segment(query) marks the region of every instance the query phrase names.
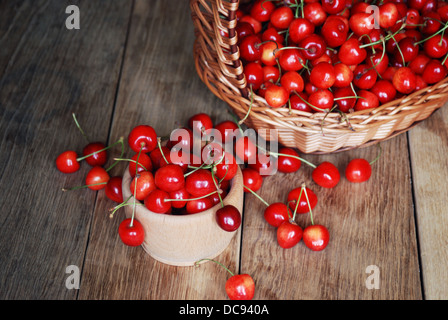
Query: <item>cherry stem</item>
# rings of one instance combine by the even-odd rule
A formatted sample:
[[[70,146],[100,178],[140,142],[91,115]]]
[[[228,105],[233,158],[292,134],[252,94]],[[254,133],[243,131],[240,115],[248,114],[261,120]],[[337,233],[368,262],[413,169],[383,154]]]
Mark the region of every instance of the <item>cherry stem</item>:
[[[376,158],[369,163],[371,165],[375,163],[380,157],[382,153],[382,149],[380,145],[381,144],[378,144],[379,152]]]
[[[121,145],[121,151],[120,158],[122,158],[124,154],[125,150],[124,149],[124,144],[122,136],[117,143],[120,143]],[[108,172],[119,163],[116,160],[111,166],[106,169],[106,172]]]
[[[111,145],[108,146],[100,150],[96,151],[92,153],[76,159],[78,162],[82,161],[91,156],[97,154],[101,152],[109,149],[113,147],[118,144],[122,144],[123,146],[123,137],[119,137],[121,138],[116,142]]]
[[[430,36],[415,43],[415,45],[418,45],[426,41],[439,34],[440,33],[444,32],[444,30],[448,28],[448,23],[441,29],[440,29],[436,32]]]
[[[297,212],[298,206],[300,202],[300,201],[304,188],[302,184],[301,190],[299,194],[298,199],[297,198],[296,203],[295,210],[294,210],[292,219],[294,222],[295,218]]]
[[[212,259],[205,258],[200,260],[199,260],[195,262],[195,266],[198,267],[201,262],[204,261],[210,261],[215,263],[221,266],[232,276],[234,276],[234,273],[229,270],[226,266],[221,263],[217,261]]]
[[[136,203],[136,192],[137,186],[138,174],[136,174],[134,180],[135,178],[134,187],[134,199],[132,215],[130,225],[130,227],[133,227],[135,213]],[[139,163],[139,159],[144,146],[144,143],[142,143],[137,157],[136,164],[138,168]]]
[[[251,111],[253,104],[253,100],[254,98],[253,93],[253,89],[251,84],[250,87],[250,105],[248,110],[244,118],[239,121],[239,124],[243,124],[248,117]]]
[[[314,225],[312,210],[308,196],[306,189],[306,185],[304,184],[303,183],[302,188],[304,191],[307,202],[309,209],[311,221],[312,225]]]
[[[129,205],[128,202],[132,196],[129,196],[128,199],[114,207],[109,210],[110,211],[112,211],[109,216],[111,218],[113,218],[114,215],[116,211],[117,211],[121,208],[127,205]],[[140,205],[142,205],[141,203]]]
[[[322,112],[328,112],[328,110],[316,107],[315,106],[311,104],[302,97],[295,91],[293,92],[304,102],[309,106],[314,109],[316,109]]]
[[[132,159],[120,158],[114,158],[115,161],[127,161],[132,162],[137,164],[137,161]],[[142,168],[146,171],[148,171],[147,168],[145,168],[141,163],[137,165]]]
[[[161,143],[161,139],[162,138],[158,137],[157,138],[158,147],[164,160],[165,160],[166,164],[169,164],[168,160],[166,158],[164,153],[162,149]]]
[[[72,113],[73,118],[76,125],[78,129],[79,129],[81,133],[87,141],[88,142],[90,142],[89,138],[87,136],[79,124],[79,123],[76,117],[75,113]]]
[[[267,206],[269,206],[269,203],[268,203],[260,196],[254,191],[248,187],[244,185],[243,184],[244,188],[245,188],[249,191],[255,196],[263,203]]]
[[[217,187],[218,188],[217,190],[203,196],[195,198],[181,199],[164,199],[164,202],[172,202],[187,201],[191,201],[203,199],[208,197],[216,193],[218,193],[219,196],[222,191],[222,190]]]
[[[80,186],[69,188],[62,188],[62,191],[67,192],[65,191],[70,191],[77,190],[90,187],[90,186],[94,186],[103,185],[107,184],[107,182],[102,182],[100,183],[92,184]]]

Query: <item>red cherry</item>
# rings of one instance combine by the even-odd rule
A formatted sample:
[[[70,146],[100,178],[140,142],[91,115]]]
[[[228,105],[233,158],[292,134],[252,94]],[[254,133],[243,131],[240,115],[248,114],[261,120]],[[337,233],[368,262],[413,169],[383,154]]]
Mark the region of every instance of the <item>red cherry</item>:
[[[165,146],[162,146],[162,147],[154,149],[149,155],[151,159],[152,165],[153,163],[153,169],[157,170],[157,169],[166,164],[164,157],[168,160],[168,159],[170,155],[170,149]]]
[[[313,93],[309,96],[308,101],[312,109],[315,109],[316,111],[320,111],[322,112],[326,110],[329,110],[333,107],[334,103],[334,98],[333,94],[330,90],[326,89],[319,89],[319,90]]]
[[[329,242],[330,235],[328,229],[321,225],[312,225],[305,228],[303,232],[303,241],[307,247],[314,251],[320,251],[326,248]]]
[[[291,23],[289,27],[289,36],[292,42],[297,44],[298,43],[305,38],[310,35],[314,33],[315,29],[315,26],[308,20],[304,18],[295,18]]]
[[[336,78],[336,74],[333,65],[329,63],[323,62],[313,67],[310,74],[310,82],[318,88],[323,89],[327,89],[333,86],[335,82]]]
[[[375,84],[371,89],[370,91],[375,94],[378,98],[380,103],[384,104],[391,101],[395,99],[397,92],[395,88],[389,80],[380,80],[375,83]]]
[[[215,181],[217,183],[216,178],[214,183],[213,177],[210,171],[206,169],[197,169],[197,170],[188,175],[185,179],[185,187],[188,193],[194,197],[201,197],[216,191]]]
[[[235,144],[235,153],[238,159],[246,163],[254,163],[256,159],[257,151],[257,147],[250,137],[248,136],[243,136],[238,139]]]
[[[238,22],[237,24],[236,31],[238,38],[238,42],[240,43],[242,39],[249,35],[251,35],[255,34],[255,33],[254,29],[250,23],[246,22]]]
[[[375,69],[378,74],[383,75],[383,74],[386,70],[389,64],[389,58],[387,54],[383,55],[383,51],[377,51],[377,52],[369,54],[366,59],[366,63],[369,68],[371,68]]]
[[[302,77],[298,72],[294,71],[287,71],[281,78],[281,79],[280,83],[282,87],[286,89],[289,95],[293,92],[299,92],[303,91],[304,87],[304,81]]]
[[[244,38],[239,45],[240,53],[241,58],[248,62],[254,62],[258,60],[260,60],[262,51],[261,48],[261,42],[262,42],[258,34],[253,34],[255,35],[249,35]]]
[[[323,25],[321,29],[321,33],[325,41],[330,48],[335,48],[340,46],[346,41],[348,36],[349,26],[344,22],[343,18],[338,17],[333,15],[334,18],[326,20]]]
[[[157,135],[155,131],[151,126],[147,125],[139,125],[132,129],[128,137],[128,143],[131,149],[135,152],[139,152],[141,150],[144,154],[153,151],[157,146]]]
[[[408,66],[414,73],[414,74],[419,75],[423,74],[423,72],[426,66],[431,59],[432,58],[428,57],[425,53],[419,53],[415,59],[410,62]]]
[[[353,72],[354,77],[353,82],[354,85],[360,89],[369,89],[373,87],[377,80],[377,72],[372,68],[371,68],[366,64],[358,64]]]
[[[311,3],[308,3],[304,5],[303,10],[304,18],[308,20],[316,26],[321,26],[324,22],[327,17],[327,13],[324,10],[322,6],[319,2],[315,2]]]
[[[373,93],[370,91],[364,90],[360,90],[356,93],[359,97],[355,105],[355,111],[358,111],[368,109],[375,108],[379,106],[379,100],[377,96]]]
[[[137,171],[138,173],[145,171],[152,171],[153,167],[151,159],[149,155],[145,153],[137,153],[130,159],[133,161],[130,161],[128,170],[132,178],[133,177],[134,177]],[[138,172],[137,170],[137,159],[138,160]]]
[[[341,62],[347,65],[356,65],[362,62],[367,56],[367,52],[364,48],[360,48],[360,44],[359,40],[354,37],[352,37],[345,42],[340,48],[339,53],[338,51],[338,56]]]
[[[198,199],[191,200],[193,199],[189,199],[186,204],[186,210],[187,214],[194,214],[202,212],[209,209],[213,207],[214,205],[213,201],[208,197],[204,198]]]
[[[404,94],[408,94],[414,91],[416,86],[416,79],[414,74],[410,68],[408,67],[400,67],[397,71],[393,77],[392,82],[397,91]]]
[[[329,15],[340,13],[346,6],[347,1],[345,0],[322,0],[322,7],[326,13],[331,14]]]
[[[188,201],[187,201],[190,197],[189,193],[187,192],[185,188],[181,188],[181,189],[174,191],[168,193],[170,199],[176,200],[178,201],[171,201],[171,206],[174,208],[179,209],[185,207],[185,206]]]
[[[287,103],[289,98],[289,94],[287,90],[285,87],[273,84],[267,88],[266,87],[265,95],[265,99],[268,105],[273,108],[278,108],[283,106]]]
[[[311,34],[299,42],[298,46],[302,48],[305,50],[301,50],[302,57],[305,59],[312,60],[316,59],[320,57],[325,53],[327,46],[325,41],[322,36],[321,36],[317,34]]]
[[[261,187],[263,182],[263,178],[258,171],[255,170],[249,167],[242,169],[243,178],[244,192],[251,192],[245,188],[248,188],[255,192],[259,190]]]
[[[104,168],[99,166],[95,166],[87,173],[86,180],[86,184],[90,190],[99,190],[105,188],[105,187],[107,183],[110,179],[110,177],[108,173]]]
[[[434,84],[442,80],[447,76],[448,72],[447,67],[444,65],[438,60],[433,59],[427,63],[422,74],[422,79],[428,84]]]
[[[225,287],[226,292],[230,300],[252,300],[254,296],[255,288],[255,284],[253,279],[250,275],[246,274],[240,274],[238,275],[234,275],[227,280]]]
[[[306,196],[304,190],[299,198],[301,192],[302,188],[301,188],[296,188],[290,191],[288,194],[287,200],[290,208],[294,213],[295,209],[297,214],[304,214],[309,212],[309,208]],[[311,211],[316,206],[318,201],[317,197],[313,191],[307,187],[305,188],[311,207]],[[298,198],[300,203],[297,204]],[[297,206],[297,211],[296,207]]]
[[[138,177],[134,177],[131,182],[130,186],[130,190],[137,200],[144,200],[152,191],[156,189],[156,186],[154,181],[154,177],[152,173],[148,171],[143,171],[136,176]]]
[[[78,157],[76,152],[74,151],[69,150],[62,153],[57,157],[56,162],[56,166],[59,171],[69,174],[69,173],[73,173],[79,170],[80,166],[80,165],[77,159]]]
[[[129,218],[121,222],[118,230],[119,236],[123,243],[128,246],[135,247],[140,246],[143,242],[145,238],[145,232],[141,223],[137,220]]]
[[[431,58],[441,58],[445,56],[447,54],[448,50],[448,37],[444,35],[442,37],[441,33],[436,35],[424,41],[423,46],[424,52]]]
[[[264,78],[264,73],[263,68],[259,63],[253,62],[249,62],[251,63],[247,63],[244,67],[244,72],[248,86],[252,86],[253,91],[254,90],[258,90],[265,81]]]
[[[290,100],[291,109],[307,112],[314,112],[314,111],[305,101],[309,100],[308,99],[308,95],[304,92],[299,92],[296,94],[291,95]]]
[[[241,223],[241,214],[237,208],[232,205],[226,205],[216,211],[216,219],[217,223],[223,231],[231,232],[235,231],[240,227]]]
[[[350,67],[343,63],[338,63],[334,65],[335,80],[333,86],[337,88],[346,87],[348,87],[353,80],[354,77],[352,69],[350,69]]]
[[[292,216],[291,211],[286,204],[279,202],[278,202],[270,204],[265,210],[264,213],[264,218],[267,222],[270,225],[274,227],[279,227],[283,222],[288,221],[291,217]]]
[[[221,143],[228,144],[226,143],[234,142],[235,138],[239,136],[240,133],[237,125],[234,121],[226,120],[219,123],[215,126],[215,130],[216,130],[220,133],[221,137],[222,138],[217,140],[221,142]]]
[[[372,171],[370,163],[366,160],[361,158],[357,158],[350,161],[345,170],[345,175],[347,179],[351,182],[356,183],[360,183],[369,180],[371,176]]]
[[[264,66],[262,67],[263,71],[263,78],[265,83],[268,82],[273,81],[270,83],[275,83],[280,77],[280,72],[278,67],[276,66]]]
[[[274,27],[280,30],[287,29],[294,18],[294,14],[292,10],[289,6],[283,6],[276,8],[272,13],[270,19],[270,21]]]
[[[395,4],[391,2],[387,3],[383,3],[383,4],[379,6],[379,23],[381,28],[386,29],[391,27],[395,25],[399,17],[399,12]]]
[[[271,40],[276,42],[277,43],[283,43],[284,41],[284,37],[283,35],[279,33],[277,29],[273,27],[268,27],[262,34],[261,40],[263,42]]]
[[[269,20],[276,7],[275,6],[273,2],[262,0],[256,0],[253,4],[250,11],[250,15],[255,19],[261,22],[265,22]]]
[[[190,152],[193,148],[194,142],[194,136],[193,131],[189,128],[176,128],[171,132],[170,137],[166,145],[168,149],[182,150]]]
[[[278,162],[278,171],[284,173],[290,173],[295,172],[299,170],[301,166],[301,162],[299,158],[299,155],[294,149],[286,147],[284,147],[279,149],[279,154],[277,164]]]
[[[200,136],[205,132],[209,130],[213,129],[213,122],[211,118],[208,114],[204,113],[200,113],[193,115],[188,121],[189,128],[193,130],[193,134]]]
[[[339,171],[333,163],[327,162],[323,162],[315,168],[312,173],[312,177],[315,182],[322,187],[327,188],[333,188],[339,183],[340,179],[340,175]]]
[[[154,189],[144,200],[144,204],[148,210],[149,210],[155,213],[161,214],[165,214],[169,213],[172,207],[171,204],[170,198],[168,193],[164,191],[159,189]]]
[[[262,177],[269,176],[270,176],[276,173],[277,169],[277,162],[275,158],[267,155],[263,153],[258,153],[256,159],[255,163],[249,163],[248,166],[253,169],[257,171]]]
[[[397,46],[395,47],[394,52],[394,56],[395,60],[400,62],[401,63],[406,63],[411,61],[415,59],[417,56],[419,52],[419,47],[416,43],[415,39],[414,39],[410,37],[406,37],[399,41]]]
[[[231,180],[236,174],[238,170],[238,165],[235,158],[234,157],[231,153],[226,152],[224,155],[224,159],[222,159],[219,163],[215,165],[215,176],[220,180]]]
[[[162,167],[157,170],[154,177],[154,181],[157,188],[165,191],[170,192],[178,190],[184,187],[185,183],[184,172],[181,167],[175,164],[169,164]]]
[[[118,203],[122,203],[123,201],[122,186],[122,177],[120,176],[115,176],[110,178],[110,179],[106,185],[105,189],[105,193],[108,199]]]
[[[355,33],[355,35],[359,37],[366,34],[369,34],[370,32],[374,27],[373,21],[372,14],[363,12],[361,13],[356,13],[351,16],[349,20],[350,29]]]
[[[102,149],[104,149],[107,147],[101,142],[95,142],[87,144],[83,150],[83,155],[84,157],[90,155],[89,157],[85,158],[86,161],[89,165],[94,166],[103,166],[107,161],[107,151]]]
[[[305,60],[303,56],[303,52],[298,49],[294,48],[286,48],[279,51],[280,53],[278,59],[281,69],[282,70],[286,72],[289,71],[298,71],[302,69],[305,64]]]
[[[277,229],[277,241],[280,247],[284,249],[288,249],[293,247],[299,243],[302,238],[303,232],[302,228],[294,222],[284,221]]]
[[[354,107],[357,101],[354,97],[354,93],[352,88],[350,87],[343,87],[339,88],[334,89],[334,98],[338,107],[340,111],[347,113],[354,109]]]

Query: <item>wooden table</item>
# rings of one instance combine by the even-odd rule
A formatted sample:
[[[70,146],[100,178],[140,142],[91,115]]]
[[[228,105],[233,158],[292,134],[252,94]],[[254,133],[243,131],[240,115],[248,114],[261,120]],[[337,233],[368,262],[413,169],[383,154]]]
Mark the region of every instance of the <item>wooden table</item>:
[[[68,149],[82,150],[85,140],[71,118],[73,112],[90,139],[111,143],[124,136],[137,124],[151,124],[162,137],[197,112],[207,112],[218,122],[229,118],[227,105],[214,96],[198,78],[194,65],[192,52],[194,36],[188,1],[102,0],[77,1],[35,0],[2,0],[0,4],[0,219],[0,299],[50,299],[79,300],[93,299],[204,300],[227,299],[224,288],[228,274],[215,263],[207,263],[198,268],[169,266],[154,260],[141,249],[123,246],[116,232],[123,215],[120,210],[112,220],[108,211],[115,204],[105,197],[104,190],[97,192],[85,189],[63,193],[60,188],[81,185],[89,166],[83,165],[78,173],[67,175],[57,172],[54,162],[58,154]],[[365,184],[350,184],[344,177],[336,189],[324,190],[311,181],[311,168],[305,165],[295,174],[279,174],[265,179],[260,195],[268,202],[284,201],[289,190],[306,182],[319,196],[313,219],[327,226],[332,234],[329,246],[323,252],[312,252],[301,243],[292,249],[282,250],[276,243],[275,230],[262,219],[264,205],[252,195],[246,195],[243,226],[228,248],[217,259],[234,271],[251,274],[256,282],[255,300],[352,300],[448,299],[448,235],[447,198],[448,109],[444,107],[419,126],[381,144],[383,153],[374,166],[372,178]],[[379,151],[375,146],[329,155],[302,155],[311,162],[332,161],[342,172],[349,160],[356,157],[374,159]],[[66,7],[73,4],[80,8],[80,29],[68,30],[65,24],[67,18]],[[69,288],[77,269],[80,275],[80,289]],[[113,175],[123,174],[124,163],[113,168]],[[300,224],[307,225],[308,215],[297,218]],[[111,149],[110,158],[119,155],[119,149]],[[375,274],[378,287],[369,286]]]

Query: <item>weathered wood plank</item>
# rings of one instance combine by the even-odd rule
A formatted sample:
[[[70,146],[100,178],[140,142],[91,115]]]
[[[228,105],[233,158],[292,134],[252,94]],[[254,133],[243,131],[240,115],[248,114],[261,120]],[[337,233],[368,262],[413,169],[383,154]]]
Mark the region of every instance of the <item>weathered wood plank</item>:
[[[421,124],[409,132],[409,140],[416,211],[417,215],[418,236],[419,240],[425,298],[432,300],[444,300],[448,298],[448,272],[446,268],[448,264],[448,231],[446,227],[448,223],[448,208],[447,204],[448,192],[445,184],[447,180],[448,170],[446,156],[448,152],[448,113],[447,106],[444,106]]]
[[[329,229],[331,236],[329,245],[324,251],[314,252],[308,249],[302,241],[295,247],[286,250],[279,247],[276,240],[276,230],[265,222],[263,218],[264,205],[252,195],[246,197],[246,206],[242,253],[242,270],[253,274],[258,286],[257,298],[281,300],[286,299],[421,299],[418,258],[413,211],[413,206],[406,135],[402,135],[381,144],[383,151],[382,157],[374,164],[372,177],[369,181],[361,184],[351,184],[343,175],[339,184],[333,189],[325,189],[315,184],[311,177],[312,167],[303,164],[296,174],[279,174],[266,178],[259,194],[269,203],[280,201],[286,202],[288,192],[304,183],[318,196],[318,203],[313,213],[315,223],[324,225]],[[315,165],[325,161],[333,162],[339,169],[342,175],[348,162],[352,158],[361,157],[371,160],[375,158],[378,150],[375,146],[331,155],[303,155]],[[379,275],[379,289],[368,289],[365,284],[369,275],[367,267],[372,265],[378,267]],[[296,221],[303,228],[310,224],[309,214],[297,216]]]
[[[214,96],[199,79],[194,66],[193,53],[194,34],[188,1],[176,2],[173,6],[174,1],[149,1],[137,0],[135,4],[119,93],[111,134],[112,140],[127,135],[132,128],[139,124],[149,124],[155,128],[159,136],[166,136],[179,125],[185,125],[189,117],[198,112],[208,112],[216,122],[228,118],[225,104]],[[79,297],[81,299],[226,299],[224,285],[228,275],[224,269],[213,263],[205,263],[198,268],[192,267],[175,267],[166,265],[156,261],[147,255],[142,248],[130,248],[123,245],[118,237],[117,229],[119,224],[124,218],[124,211],[119,211],[111,221],[108,217],[108,209],[114,205],[100,194],[93,223]],[[236,236],[226,251],[216,258],[233,270],[237,269],[239,253],[239,237]],[[114,174],[122,174],[126,164],[122,163],[114,169]],[[133,156],[128,147],[127,156]]]
[[[43,1],[1,1],[0,6],[1,18],[0,29],[0,140],[0,205],[2,209],[0,217],[0,299],[75,299],[78,291],[66,289],[66,267],[70,265],[82,267],[96,193],[85,190],[64,194],[60,188],[82,184],[88,166],[83,166],[77,174],[65,175],[57,172],[54,162],[58,154],[69,148],[81,152],[86,142],[74,124],[70,113],[74,112],[91,138],[106,141],[116,89],[130,11],[130,3],[126,1]],[[65,10],[69,4],[79,5],[81,13],[81,29],[69,31],[65,25],[66,15]]]

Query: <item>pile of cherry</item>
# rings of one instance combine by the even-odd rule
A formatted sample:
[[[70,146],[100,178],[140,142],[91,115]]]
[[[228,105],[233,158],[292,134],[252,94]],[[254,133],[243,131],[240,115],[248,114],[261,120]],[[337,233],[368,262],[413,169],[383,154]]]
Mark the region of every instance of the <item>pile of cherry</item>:
[[[275,108],[282,107],[309,112],[333,112],[345,113],[374,108],[443,80],[447,76],[448,36],[444,34],[448,24],[448,6],[446,2],[437,0],[396,0],[360,2],[356,0],[258,0],[241,5],[237,12],[237,25],[238,45],[246,79],[252,93],[264,97],[269,106]]]
[[[145,232],[140,222],[134,217],[136,201],[123,200],[122,185],[122,176],[110,176],[109,171],[120,161],[127,161],[129,173],[131,177],[130,191],[135,200],[156,214],[166,214],[179,215],[199,213],[221,203],[221,208],[215,212],[217,224],[225,231],[231,232],[240,228],[242,217],[238,209],[231,205],[224,205],[223,201],[231,187],[231,181],[241,167],[244,191],[253,194],[266,205],[263,215],[266,222],[277,229],[277,241],[280,247],[287,249],[295,246],[303,239],[306,246],[314,251],[323,250],[328,244],[330,236],[328,229],[320,224],[314,224],[312,212],[317,203],[317,195],[304,184],[290,191],[285,202],[280,201],[270,204],[256,193],[261,189],[265,178],[277,173],[290,174],[299,170],[303,162],[312,167],[312,179],[319,186],[325,188],[333,188],[339,183],[341,176],[336,166],[329,162],[323,162],[317,166],[300,157],[298,152],[293,148],[281,147],[275,152],[262,148],[253,136],[246,135],[239,122],[226,120],[215,125],[208,114],[200,113],[189,118],[188,126],[174,129],[166,140],[159,137],[153,127],[146,125],[139,125],[133,128],[127,138],[127,143],[134,155],[130,158],[123,158],[125,151],[125,139],[121,138],[108,146],[101,142],[89,142],[80,155],[74,150],[65,151],[56,158],[56,166],[59,171],[68,174],[78,172],[82,161],[87,162],[91,167],[86,176],[84,185],[62,190],[66,191],[87,188],[96,191],[104,189],[106,197],[119,204],[112,208],[111,218],[117,210],[127,205],[134,205],[132,217],[123,220],[120,224],[118,233],[123,243],[129,246],[140,246],[145,238]],[[253,279],[248,274],[236,275],[232,275],[228,282],[230,287],[225,289],[231,299],[252,299],[254,291]],[[369,180],[372,170],[371,166],[379,157],[370,162],[364,159],[354,159],[349,162],[345,171],[345,177],[351,182],[359,183]],[[105,167],[108,160],[107,149],[121,145],[121,157],[115,158],[111,166]],[[310,213],[311,224],[304,229],[295,222],[296,215]],[[73,116],[77,126],[86,137],[75,116]],[[195,153],[197,145],[201,154]]]

